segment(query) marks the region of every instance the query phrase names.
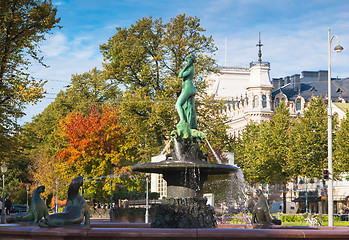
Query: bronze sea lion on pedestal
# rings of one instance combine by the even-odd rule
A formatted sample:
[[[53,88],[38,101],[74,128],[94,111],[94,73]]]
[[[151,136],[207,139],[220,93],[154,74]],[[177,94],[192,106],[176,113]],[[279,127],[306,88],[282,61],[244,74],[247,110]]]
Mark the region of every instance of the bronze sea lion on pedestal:
[[[48,216],[44,219],[39,222],[39,227],[58,227],[76,225],[81,223],[85,219],[85,225],[89,227],[90,221],[90,215],[88,206],[84,198],[79,194],[79,190],[83,183],[83,178],[84,177],[80,176],[73,179],[70,184],[68,191],[68,197],[65,209],[62,213],[56,213]]]
[[[42,199],[40,195],[42,193],[45,191],[45,186],[39,186],[34,190],[31,202],[31,205],[28,211],[24,213],[19,213],[12,216],[7,219],[8,224],[9,223],[20,222],[33,222],[37,223],[38,222],[44,217],[48,216],[48,209],[45,203]]]

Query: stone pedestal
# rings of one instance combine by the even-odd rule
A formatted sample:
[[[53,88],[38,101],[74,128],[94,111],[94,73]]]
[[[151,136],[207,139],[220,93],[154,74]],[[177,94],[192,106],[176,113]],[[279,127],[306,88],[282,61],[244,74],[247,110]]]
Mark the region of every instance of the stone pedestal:
[[[207,199],[203,198],[167,198],[163,200],[163,204],[156,206],[156,212],[155,216],[151,225],[152,228],[216,228],[217,224],[214,216],[214,212],[212,208],[206,204]]]

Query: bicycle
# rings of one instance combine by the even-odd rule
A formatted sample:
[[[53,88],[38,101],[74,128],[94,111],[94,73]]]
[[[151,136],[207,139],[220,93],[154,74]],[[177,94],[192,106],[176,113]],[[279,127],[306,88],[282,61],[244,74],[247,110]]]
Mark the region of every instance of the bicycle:
[[[227,217],[226,219],[225,215],[222,215],[222,217],[220,217],[216,215],[214,217],[216,220],[218,224],[224,224],[228,222]]]
[[[305,215],[307,216],[302,222],[302,227],[303,225],[314,226],[321,226],[320,222],[315,218],[314,218],[310,215],[311,216]]]

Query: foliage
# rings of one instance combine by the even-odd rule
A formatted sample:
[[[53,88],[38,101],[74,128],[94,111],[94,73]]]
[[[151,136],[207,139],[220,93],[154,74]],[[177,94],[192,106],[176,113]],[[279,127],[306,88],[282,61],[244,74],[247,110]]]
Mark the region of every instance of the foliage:
[[[236,156],[247,180],[254,183],[284,183],[290,179],[290,175],[287,169],[289,155],[288,154],[288,150],[290,143],[290,136],[289,136],[292,125],[290,119],[289,112],[284,102],[282,102],[272,117],[271,122],[264,122],[257,124],[252,123],[248,125],[244,134],[241,140],[239,140],[239,145]]]
[[[300,223],[305,219],[304,214],[293,214],[291,215],[282,215],[280,216],[280,220],[283,222],[300,222]]]
[[[0,143],[1,149],[0,154],[2,161],[6,161],[8,167],[8,171],[6,179],[7,185],[10,189],[8,193],[14,203],[26,203],[26,192],[25,187],[30,183],[30,170],[28,167],[32,162],[28,155],[28,149],[31,145],[24,136],[17,136],[21,130],[17,123],[17,119],[23,116],[25,107],[29,104],[36,103],[39,99],[43,97],[43,89],[44,81],[36,80],[30,76],[29,68],[33,61],[38,62],[44,65],[40,50],[40,45],[51,31],[58,26],[60,19],[56,17],[57,9],[53,7],[51,1],[41,0],[8,0],[4,1],[0,1],[0,92]]]
[[[349,113],[347,110],[345,118],[342,119],[340,123],[339,129],[335,132],[333,140],[333,167],[335,172],[349,172],[349,118]]]
[[[119,175],[124,174],[129,172],[129,167],[132,157],[127,157],[123,147],[124,143],[124,131],[119,120],[119,114],[117,109],[102,107],[101,112],[93,108],[88,116],[84,116],[77,111],[67,115],[65,119],[62,119],[59,125],[59,132],[58,137],[68,140],[66,142],[62,141],[63,145],[58,153],[59,162],[56,170],[63,182],[75,176],[82,175],[87,179],[99,176],[104,176],[108,175],[111,169],[114,168],[114,174]],[[97,188],[99,184],[89,184],[88,182],[84,188],[85,192],[99,193],[102,189]],[[99,178],[99,182],[103,181]]]
[[[0,91],[1,95],[0,102],[0,131],[1,153],[2,159],[10,158],[7,154],[14,154],[10,151],[14,149],[11,140],[11,136],[19,130],[16,119],[24,115],[23,111],[26,105],[30,103],[34,103],[39,99],[43,97],[43,81],[37,81],[31,78],[27,70],[30,64],[30,57],[38,62],[43,63],[40,54],[39,44],[45,39],[46,34],[56,27],[60,19],[55,17],[57,9],[53,7],[51,1],[43,0],[8,0],[0,2],[0,67]]]
[[[60,149],[62,139],[56,137],[58,130],[58,125],[60,120],[66,117],[66,115],[75,111],[79,111],[84,116],[90,114],[91,108],[100,109],[103,104],[117,104],[117,100],[120,95],[118,88],[112,82],[104,80],[104,73],[94,68],[90,71],[82,74],[77,74],[73,75],[69,87],[65,92],[61,91],[53,102],[41,113],[35,117],[31,123],[25,125],[23,133],[21,137],[28,146],[25,147],[22,155],[29,162],[30,170],[33,174],[30,178],[36,182],[40,182],[46,186],[46,192],[41,195],[46,196],[55,191],[55,180],[58,176],[55,170],[58,164],[57,155]],[[64,186],[67,187],[69,184],[68,179]]]
[[[327,167],[327,117],[326,106],[320,97],[315,97],[310,100],[309,108],[304,111],[304,116],[296,118],[296,121],[290,121],[290,117],[288,111],[284,106],[280,105],[270,122],[263,122],[259,124],[252,123],[247,126],[242,138],[238,140],[238,146],[235,151],[236,159],[243,170],[246,180],[255,183],[282,183],[300,176],[314,177],[321,178],[323,169]],[[334,174],[338,177],[341,172],[348,171],[348,159],[347,154],[348,146],[348,118],[343,119],[339,126],[337,115],[333,119],[334,143]]]
[[[322,170],[327,163],[327,120],[326,105],[321,99],[321,97],[311,98],[309,108],[304,113],[304,117],[298,119],[292,133],[292,143],[290,151],[290,161],[288,165],[289,171],[292,172],[294,177],[299,176],[315,177],[322,178]],[[335,120],[333,124],[337,124]]]

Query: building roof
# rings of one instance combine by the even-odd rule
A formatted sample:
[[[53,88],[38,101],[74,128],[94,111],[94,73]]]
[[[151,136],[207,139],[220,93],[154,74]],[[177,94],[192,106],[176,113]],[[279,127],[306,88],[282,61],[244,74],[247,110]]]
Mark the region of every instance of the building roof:
[[[312,96],[318,96],[327,97],[328,93],[328,88],[327,71],[321,70],[316,72],[310,71],[306,71],[302,72],[301,77],[297,80],[294,76],[277,79],[273,79],[273,81],[282,81],[286,82],[286,84],[278,88],[273,90],[273,98],[281,91],[289,98],[287,99],[294,101],[299,95],[303,97],[308,102]],[[337,102],[338,98],[342,98],[346,101],[349,101],[349,78],[343,78],[341,79],[337,78],[332,80],[331,91],[332,97],[332,101]],[[287,82],[290,78],[292,80],[287,83]]]

